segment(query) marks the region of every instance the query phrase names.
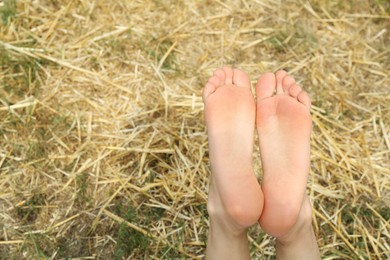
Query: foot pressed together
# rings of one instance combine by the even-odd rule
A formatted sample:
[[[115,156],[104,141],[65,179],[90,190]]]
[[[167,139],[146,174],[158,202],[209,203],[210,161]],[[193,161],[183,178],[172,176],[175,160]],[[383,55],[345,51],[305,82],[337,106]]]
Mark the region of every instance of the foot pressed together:
[[[225,67],[216,71],[205,86],[203,94],[206,123],[209,139],[211,170],[211,182],[208,203],[210,222],[209,240],[206,254],[209,259],[224,259],[224,254],[230,259],[249,259],[248,243],[245,232],[246,228],[258,222],[267,233],[277,238],[277,259],[319,259],[318,248],[311,225],[311,206],[305,194],[306,184],[309,171],[311,122],[310,111],[310,99],[293,78],[283,71],[263,74],[256,83],[256,104],[252,95],[248,76],[241,70]],[[263,173],[263,180],[260,188],[252,168],[253,134],[256,127],[258,133]],[[303,246],[312,243],[312,249]]]

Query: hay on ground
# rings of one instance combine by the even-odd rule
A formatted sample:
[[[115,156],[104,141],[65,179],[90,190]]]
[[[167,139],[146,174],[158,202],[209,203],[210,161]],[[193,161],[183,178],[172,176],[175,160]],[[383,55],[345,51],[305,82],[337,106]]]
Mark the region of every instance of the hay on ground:
[[[323,259],[390,259],[389,223],[390,212],[390,4],[386,1],[280,1],[276,0],[254,1],[162,1],[20,0],[5,0],[0,2],[0,259],[72,258],[85,259],[141,259],[202,258],[204,254],[209,223],[206,208],[209,173],[207,137],[203,123],[201,88],[213,70],[227,63],[247,71],[254,82],[261,72],[287,69],[310,94],[313,100],[312,112],[314,127],[312,136],[311,173],[307,191],[313,203],[314,226]],[[253,259],[274,259],[274,240],[255,226],[248,233]],[[261,179],[261,167],[257,150],[254,156],[255,167]]]

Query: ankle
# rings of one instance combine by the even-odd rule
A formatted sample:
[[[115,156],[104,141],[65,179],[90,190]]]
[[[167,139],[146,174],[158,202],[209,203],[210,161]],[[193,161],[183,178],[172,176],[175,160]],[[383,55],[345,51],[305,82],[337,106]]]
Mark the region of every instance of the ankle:
[[[300,211],[294,224],[286,234],[277,238],[278,242],[283,245],[288,245],[292,243],[301,237],[312,233],[313,232],[312,227],[312,209],[309,201],[307,197],[305,197],[305,199]]]
[[[276,243],[276,259],[279,260],[285,259],[292,260],[310,259],[311,260],[320,260],[321,258],[320,253],[312,225],[311,208],[309,203],[307,199],[307,203],[302,207],[302,212],[300,215],[296,224],[293,228],[287,235],[283,237],[277,238]]]
[[[234,259],[241,260],[245,259],[250,260],[249,247],[246,231],[242,229],[240,232],[236,231],[231,232],[223,225],[217,221],[213,221],[210,217],[210,225],[206,253],[206,259]]]

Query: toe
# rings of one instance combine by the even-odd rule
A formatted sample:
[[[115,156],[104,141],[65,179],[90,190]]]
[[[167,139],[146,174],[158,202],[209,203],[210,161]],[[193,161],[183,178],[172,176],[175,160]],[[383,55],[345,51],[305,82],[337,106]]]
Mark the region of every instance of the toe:
[[[297,98],[300,93],[302,92],[302,88],[298,85],[297,84],[293,84],[289,89],[289,95],[292,97]]]
[[[225,84],[228,85],[234,84],[233,83],[233,69],[230,67],[227,66],[223,67],[223,69],[225,73]]]
[[[283,78],[282,82],[282,86],[284,93],[288,94],[290,92],[288,91],[290,87],[294,84],[295,84],[295,80],[292,76],[288,75],[287,75]]]
[[[219,69],[215,70],[213,75],[219,78],[220,80],[220,81],[224,82],[225,80],[225,73],[223,69]]]
[[[243,87],[250,88],[250,81],[248,76],[245,72],[238,69],[234,69],[233,72],[233,84],[239,87]]]
[[[304,91],[302,91],[298,96],[298,98],[299,102],[300,102],[310,109],[311,104],[311,100],[308,94]]]
[[[257,101],[260,101],[266,98],[271,97],[273,96],[275,88],[276,82],[275,75],[276,74],[270,72],[263,74],[258,80],[256,86],[256,91]]]
[[[282,70],[275,72],[276,82],[276,94],[283,94],[283,86],[282,81],[283,83],[283,79],[287,74],[287,72],[283,70]]]
[[[209,83],[206,83],[205,87],[204,87],[202,96],[203,98],[203,102],[205,102],[208,96],[212,94],[216,90],[216,86],[215,85],[208,82]]]
[[[220,86],[221,82],[220,78],[216,76],[212,76],[208,81],[208,83],[210,83],[217,87]]]

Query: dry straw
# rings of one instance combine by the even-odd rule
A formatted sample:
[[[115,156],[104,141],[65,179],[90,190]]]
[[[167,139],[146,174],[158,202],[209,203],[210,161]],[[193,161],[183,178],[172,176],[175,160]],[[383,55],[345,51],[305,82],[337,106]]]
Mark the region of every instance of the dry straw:
[[[0,4],[0,160],[0,259],[66,259],[147,259],[202,258],[204,254],[208,225],[206,206],[209,175],[207,138],[203,123],[203,106],[200,96],[202,85],[214,69],[227,63],[246,70],[254,81],[260,73],[284,68],[294,75],[311,95],[313,100],[312,168],[307,191],[314,205],[314,225],[323,259],[390,259],[390,214],[390,6],[388,1],[379,0],[335,1],[248,1],[104,1],[82,0],[64,1],[46,0],[22,1],[2,0]],[[274,240],[255,227],[249,231],[252,259],[274,259]],[[257,153],[254,162],[261,179],[261,167]]]

